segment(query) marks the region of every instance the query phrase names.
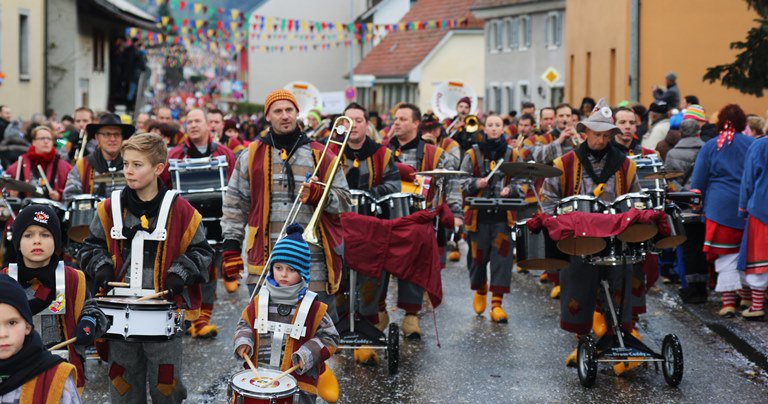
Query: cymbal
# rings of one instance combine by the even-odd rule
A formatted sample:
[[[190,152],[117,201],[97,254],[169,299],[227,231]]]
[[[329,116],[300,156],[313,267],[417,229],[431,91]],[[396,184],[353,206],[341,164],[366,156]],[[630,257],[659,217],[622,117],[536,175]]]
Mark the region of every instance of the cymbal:
[[[0,188],[6,188],[4,189],[9,190],[27,193],[33,193],[36,191],[36,187],[33,185],[23,181],[16,180],[12,178],[4,177],[0,177]]]
[[[111,174],[103,174],[94,176],[93,181],[94,185],[101,184],[110,185],[114,183],[116,185],[124,185],[127,183],[125,177],[121,172]]]
[[[680,171],[669,171],[664,170],[656,172],[647,174],[642,178],[652,180],[673,179],[681,177],[685,174]]]
[[[414,173],[417,175],[420,175],[436,177],[455,177],[468,176],[469,174],[463,171],[456,170],[436,169],[435,170],[418,172]]]
[[[543,178],[558,177],[563,174],[561,170],[551,166],[543,164],[531,162],[506,162],[501,164],[499,170],[507,176],[521,178]]]

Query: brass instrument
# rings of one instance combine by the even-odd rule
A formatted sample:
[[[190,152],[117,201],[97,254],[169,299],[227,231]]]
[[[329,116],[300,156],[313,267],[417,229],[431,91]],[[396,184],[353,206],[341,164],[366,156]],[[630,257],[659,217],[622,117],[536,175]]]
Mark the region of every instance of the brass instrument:
[[[329,179],[329,183],[323,183],[319,181],[314,182],[324,187],[323,192],[310,220],[305,229],[303,236],[306,242],[319,246],[319,238],[317,235],[316,230],[329,195],[334,177],[340,163],[354,123],[351,119],[345,116],[341,116],[334,121],[332,130],[318,163],[311,177],[316,177],[319,172],[320,166],[325,157],[330,145],[334,144],[340,147],[340,148],[330,167]],[[295,221],[300,209],[303,204],[300,200],[304,185],[302,184],[278,238],[283,238],[286,234],[287,227]],[[334,134],[344,137],[341,141],[335,140]]]
[[[576,128],[572,128],[572,134],[570,138],[571,142],[574,147],[575,148],[579,146],[585,141],[581,136],[575,129]]]
[[[86,149],[87,144],[89,140],[85,131],[84,127],[80,132],[79,140],[81,146],[79,150],[76,150],[74,157],[74,161],[76,161],[80,159],[84,156]]]
[[[464,120],[465,130],[467,133],[472,134],[480,130],[480,125],[478,117],[475,115],[467,115]]]

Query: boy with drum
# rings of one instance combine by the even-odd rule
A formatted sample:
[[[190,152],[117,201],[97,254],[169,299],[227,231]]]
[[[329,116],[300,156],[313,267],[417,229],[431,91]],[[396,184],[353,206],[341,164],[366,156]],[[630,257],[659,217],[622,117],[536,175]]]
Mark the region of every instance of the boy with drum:
[[[471,253],[470,272],[470,288],[475,291],[472,307],[479,316],[485,311],[488,291],[492,293],[490,318],[493,322],[508,323],[508,317],[501,307],[503,295],[510,292],[512,266],[514,259],[509,228],[515,225],[515,215],[512,211],[474,209],[467,206],[464,213]],[[502,162],[524,161],[517,153],[526,151],[522,149],[515,149],[508,145],[503,137],[504,124],[500,116],[493,115],[488,117],[485,123],[485,140],[467,150],[460,168],[472,176],[462,183],[463,195],[489,198],[510,197],[513,188],[508,179],[501,176],[486,177]],[[490,287],[489,287],[486,267],[490,261]]]
[[[96,337],[100,336],[108,329],[108,320],[91,296],[86,286],[85,275],[80,271],[65,265],[56,254],[62,251],[61,229],[58,217],[52,208],[42,205],[29,205],[21,210],[13,224],[12,231],[13,246],[19,259],[18,264],[13,264],[1,271],[16,279],[25,291],[33,318],[32,323],[39,334],[45,346],[50,346],[75,338],[74,343],[69,344],[64,355],[77,370],[75,381],[78,392],[82,393],[85,383],[84,365],[85,347],[93,343]]]
[[[298,403],[314,403],[318,394],[318,378],[325,370],[324,362],[333,355],[339,341],[339,335],[327,311],[328,306],[316,298],[317,294],[308,289],[310,281],[310,250],[302,235],[304,229],[298,222],[287,227],[287,235],[276,242],[272,252],[264,285],[243,311],[234,336],[236,358],[249,358],[255,363],[268,362],[271,367],[286,371],[298,365],[291,374],[296,380],[299,388]]]
[[[0,275],[0,402],[18,403],[24,395],[26,402],[52,402],[81,403],[75,384],[76,370],[74,366],[65,362],[61,357],[52,354],[46,350],[38,334],[34,329],[32,315],[25,292],[16,281],[5,275]]]
[[[126,141],[121,148],[127,185],[122,191],[114,191],[111,197],[98,204],[98,215],[90,225],[90,232],[77,256],[85,272],[101,291],[110,291],[112,281],[131,282],[131,265],[141,267],[141,291],[151,290],[162,293],[162,298],[175,302],[178,308],[184,308],[186,320],[194,321],[199,317],[201,304],[201,284],[208,279],[208,268],[213,252],[204,235],[200,214],[184,199],[177,196],[176,192],[167,190],[158,178],[164,169],[167,158],[167,148],[162,138],[154,134],[140,134]],[[100,351],[101,355],[108,354],[111,399],[112,403],[145,402],[147,383],[153,403],[179,403],[186,398],[186,389],[181,379],[182,353],[182,336],[178,333],[167,340],[157,341],[134,340],[130,342],[116,339],[108,340],[108,352]],[[163,238],[151,240],[154,229],[165,222]],[[140,236],[141,246],[134,240]]]

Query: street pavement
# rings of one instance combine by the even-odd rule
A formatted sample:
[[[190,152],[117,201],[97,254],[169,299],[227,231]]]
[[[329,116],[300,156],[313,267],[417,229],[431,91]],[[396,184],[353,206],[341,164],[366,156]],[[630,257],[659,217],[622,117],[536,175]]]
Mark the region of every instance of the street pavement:
[[[661,372],[650,366],[637,368],[617,378],[607,365],[600,365],[595,386],[588,390],[579,384],[576,369],[564,367],[564,359],[576,345],[576,337],[559,329],[559,302],[548,298],[549,286],[540,284],[535,274],[513,274],[512,292],[504,300],[503,307],[510,317],[509,324],[493,324],[486,313],[479,317],[472,311],[467,272],[462,261],[443,270],[444,301],[434,313],[427,308],[421,315],[421,326],[425,333],[421,341],[400,340],[400,372],[394,376],[387,375],[386,366],[366,367],[354,364],[351,350],[341,350],[329,361],[339,380],[341,390],[340,403],[474,402],[678,402],[765,402],[768,395],[768,373],[743,356],[735,347],[680,304],[669,287],[654,287],[648,297],[648,313],[642,316],[639,330],[647,345],[658,352],[665,334],[674,333],[680,338],[684,354],[684,376],[679,388],[668,387]],[[203,341],[184,336],[184,382],[189,391],[188,403],[221,403],[226,401],[226,387],[231,375],[241,369],[240,363],[234,359],[231,339],[236,322],[247,299],[247,290],[243,287],[235,294],[229,295],[220,286],[214,321],[222,331],[216,339]],[[88,379],[84,399],[88,403],[109,402],[107,365],[96,361],[87,361]],[[402,312],[390,311],[391,320],[400,323]],[[396,283],[390,285],[390,307],[395,307],[392,298]]]

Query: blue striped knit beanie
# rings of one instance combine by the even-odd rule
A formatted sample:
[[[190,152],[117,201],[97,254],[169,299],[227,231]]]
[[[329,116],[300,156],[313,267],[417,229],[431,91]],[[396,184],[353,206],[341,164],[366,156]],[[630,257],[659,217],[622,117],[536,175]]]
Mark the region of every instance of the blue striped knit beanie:
[[[310,252],[309,247],[302,236],[304,229],[301,224],[295,223],[288,226],[286,230],[287,236],[277,241],[272,251],[271,264],[278,263],[283,263],[289,265],[296,270],[307,284],[310,282]],[[270,276],[272,274],[270,265]]]

